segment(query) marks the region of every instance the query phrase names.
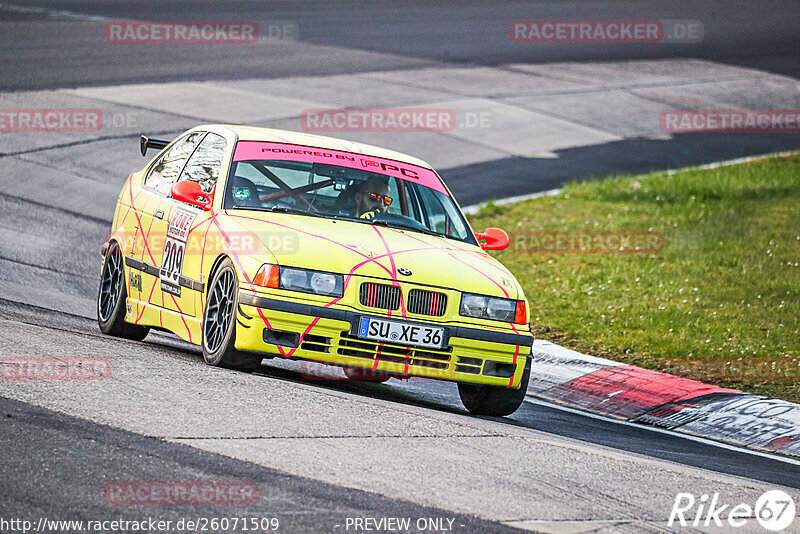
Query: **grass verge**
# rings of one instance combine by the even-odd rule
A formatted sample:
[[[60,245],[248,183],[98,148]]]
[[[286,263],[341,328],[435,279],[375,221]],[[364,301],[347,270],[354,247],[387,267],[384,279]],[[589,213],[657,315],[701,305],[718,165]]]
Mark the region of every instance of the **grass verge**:
[[[492,226],[504,228],[512,238],[509,249],[492,253],[518,277],[531,304],[531,325],[537,336],[598,356],[763,395],[800,403],[800,153],[710,169],[693,169],[569,184],[560,195],[501,206],[490,204],[469,220],[477,230]]]

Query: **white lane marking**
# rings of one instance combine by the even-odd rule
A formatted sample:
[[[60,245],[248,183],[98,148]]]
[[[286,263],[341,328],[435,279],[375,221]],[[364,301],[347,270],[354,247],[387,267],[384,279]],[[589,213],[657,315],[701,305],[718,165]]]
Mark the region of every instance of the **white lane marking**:
[[[714,162],[702,165],[667,170],[667,175],[673,175],[679,172],[697,170],[707,170],[750,162],[771,157],[787,157],[797,152],[794,151],[787,151],[783,152],[776,152],[758,155],[749,156],[716,162]]]
[[[524,401],[543,406],[603,421],[610,422],[622,425],[687,439],[693,441],[729,450],[770,459],[794,465],[800,465],[800,460],[778,455],[745,448],[725,443],[702,437],[648,425],[616,419],[584,411],[537,399],[533,399],[528,396]]]
[[[561,189],[554,189],[546,191],[510,197],[491,201],[496,205],[505,205],[548,196],[555,196],[561,193]],[[462,211],[466,214],[473,215],[478,213],[482,207],[486,206],[489,202],[483,202],[483,203],[472,205],[462,208]]]
[[[673,175],[679,172],[698,170],[704,170],[740,164],[776,156],[783,157],[787,157],[797,152],[792,151],[778,152],[743,157],[694,166],[682,167],[675,169],[666,169],[667,175]],[[504,198],[491,201],[496,205],[505,205],[543,197],[556,196],[561,193],[561,189],[552,189],[546,191]],[[473,215],[478,213],[480,209],[488,205],[490,201],[480,203],[461,208],[463,212],[468,215]]]

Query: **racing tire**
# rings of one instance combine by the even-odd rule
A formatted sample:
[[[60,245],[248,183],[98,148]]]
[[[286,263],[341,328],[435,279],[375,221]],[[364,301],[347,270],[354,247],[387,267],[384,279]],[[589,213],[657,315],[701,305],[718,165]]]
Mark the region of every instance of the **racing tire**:
[[[202,332],[202,349],[204,360],[209,365],[244,371],[250,371],[258,368],[263,358],[259,355],[240,351],[235,348],[235,340],[239,287],[237,273],[230,259],[226,258],[220,265],[213,278],[207,296],[206,304],[203,315]]]
[[[489,386],[459,383],[458,387],[461,400],[468,411],[474,415],[499,416],[506,416],[515,412],[521,405],[525,397],[530,377],[531,367],[531,359],[528,357],[519,388],[515,389],[499,386]]]
[[[149,327],[129,323],[125,321],[127,307],[127,290],[125,280],[124,259],[119,246],[116,242],[111,242],[107,252],[104,261],[97,301],[97,317],[100,330],[103,334],[139,341],[143,340],[149,332]]]

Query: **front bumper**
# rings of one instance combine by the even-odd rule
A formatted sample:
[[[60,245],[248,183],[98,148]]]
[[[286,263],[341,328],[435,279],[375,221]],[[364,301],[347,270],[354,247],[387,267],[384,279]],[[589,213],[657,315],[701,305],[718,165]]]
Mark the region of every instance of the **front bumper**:
[[[339,365],[365,368],[401,375],[516,388],[520,382],[533,340],[531,334],[507,332],[448,324],[435,323],[446,328],[449,335],[447,346],[441,349],[418,348],[363,339],[356,336],[358,322],[363,315],[386,318],[372,312],[360,312],[346,309],[321,306],[260,296],[242,291],[239,296],[239,308],[237,314],[236,349]]]

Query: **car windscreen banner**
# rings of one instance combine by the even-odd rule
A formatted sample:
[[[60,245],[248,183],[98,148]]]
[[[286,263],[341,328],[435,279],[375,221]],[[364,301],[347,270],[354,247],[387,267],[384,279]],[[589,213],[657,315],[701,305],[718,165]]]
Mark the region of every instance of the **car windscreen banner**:
[[[438,176],[430,169],[403,162],[349,152],[288,144],[252,141],[239,141],[234,152],[233,161],[272,160],[297,161],[330,164],[373,172],[416,183],[443,193],[449,196],[449,194]]]

